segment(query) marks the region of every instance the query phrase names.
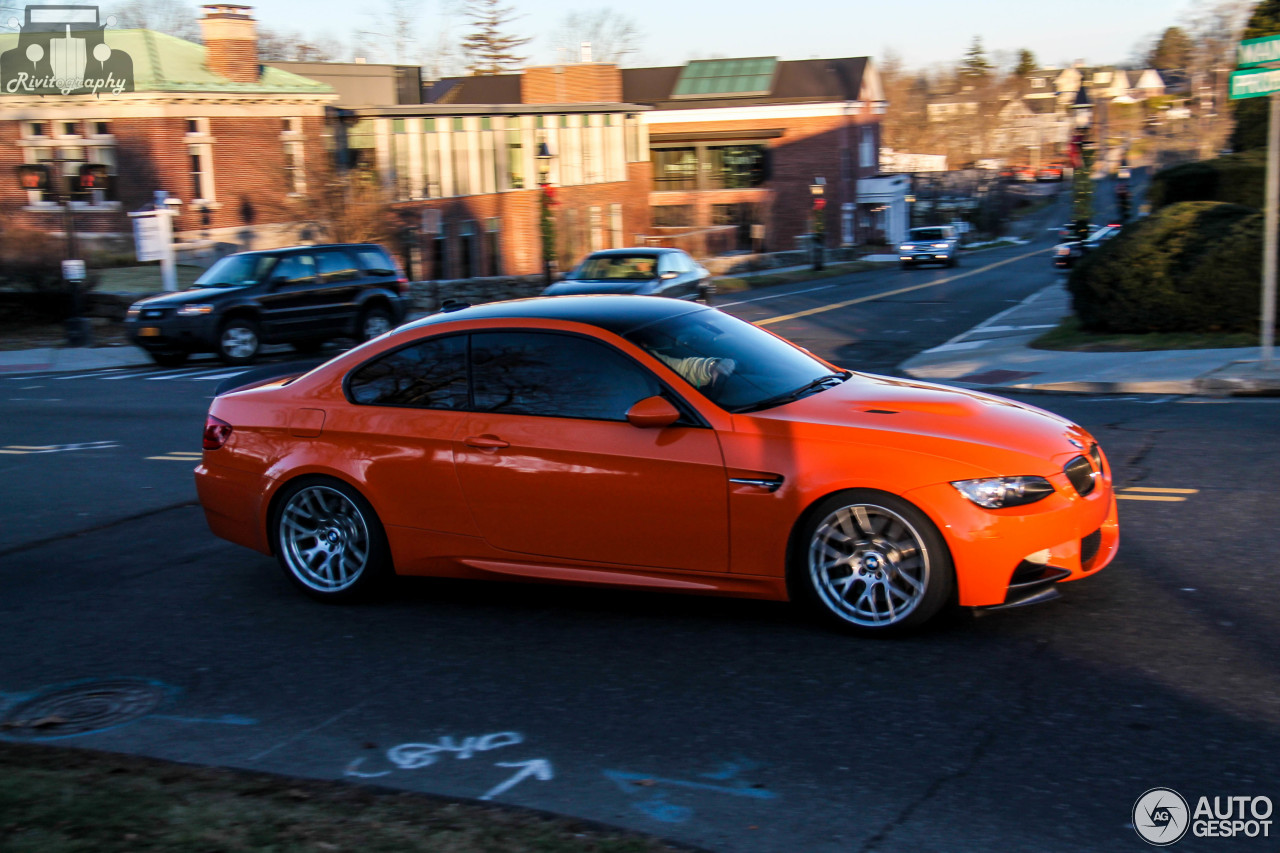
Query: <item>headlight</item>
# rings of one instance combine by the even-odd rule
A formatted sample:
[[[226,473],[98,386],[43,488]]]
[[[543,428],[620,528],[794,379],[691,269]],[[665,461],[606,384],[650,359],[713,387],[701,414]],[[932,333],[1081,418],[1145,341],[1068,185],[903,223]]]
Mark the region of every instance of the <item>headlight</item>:
[[[177,311],[177,316],[189,317],[209,314],[213,311],[214,306],[207,304],[190,304],[180,307]]]
[[[932,248],[939,249],[944,249],[948,248],[948,243],[936,243],[932,245]]]
[[[1059,256],[1065,256],[1070,254],[1070,248],[1065,246],[1060,246],[1055,249],[1055,253]]]
[[[126,319],[135,319],[141,314],[141,310],[138,306],[132,306],[128,308],[126,315]]]
[[[900,246],[900,251],[910,251],[914,249],[914,245],[910,244],[904,244]]]
[[[993,509],[1024,505],[1036,502],[1053,493],[1053,487],[1046,479],[1036,476],[1018,476],[956,481],[950,483],[967,498],[976,504],[985,508]]]

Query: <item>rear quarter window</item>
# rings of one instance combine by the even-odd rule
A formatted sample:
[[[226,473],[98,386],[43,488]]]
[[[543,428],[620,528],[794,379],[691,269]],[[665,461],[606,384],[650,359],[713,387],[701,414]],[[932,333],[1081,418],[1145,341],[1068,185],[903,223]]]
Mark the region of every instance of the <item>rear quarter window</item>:
[[[356,257],[361,268],[369,275],[382,276],[390,276],[398,274],[395,265],[386,252],[379,249],[364,247],[355,250]]]

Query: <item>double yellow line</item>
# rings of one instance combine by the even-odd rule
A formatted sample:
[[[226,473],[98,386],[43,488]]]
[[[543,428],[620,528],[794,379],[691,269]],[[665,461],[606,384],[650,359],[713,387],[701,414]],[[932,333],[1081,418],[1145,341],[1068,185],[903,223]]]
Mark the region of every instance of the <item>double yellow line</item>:
[[[1128,487],[1117,490],[1116,498],[1120,500],[1130,500],[1156,502],[1185,502],[1190,495],[1198,494],[1199,489],[1143,487]]]

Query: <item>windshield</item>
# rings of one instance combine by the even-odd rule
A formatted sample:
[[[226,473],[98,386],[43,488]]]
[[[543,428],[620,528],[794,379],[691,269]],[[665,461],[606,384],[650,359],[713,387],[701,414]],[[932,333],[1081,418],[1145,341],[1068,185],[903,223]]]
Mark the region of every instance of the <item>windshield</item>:
[[[799,348],[749,323],[713,310],[703,310],[684,314],[630,331],[625,337],[670,367],[697,388],[711,401],[730,412],[742,412],[790,402],[781,398],[833,373],[829,367]]]
[[[266,271],[274,260],[274,255],[230,255],[217,261],[197,279],[193,286],[197,288],[235,286],[240,287],[253,285],[265,280]]]
[[[657,259],[654,254],[629,254],[588,257],[567,278],[577,280],[648,280],[656,277]]]
[[[950,239],[949,229],[941,227],[928,227],[911,229],[909,239],[923,241]]]

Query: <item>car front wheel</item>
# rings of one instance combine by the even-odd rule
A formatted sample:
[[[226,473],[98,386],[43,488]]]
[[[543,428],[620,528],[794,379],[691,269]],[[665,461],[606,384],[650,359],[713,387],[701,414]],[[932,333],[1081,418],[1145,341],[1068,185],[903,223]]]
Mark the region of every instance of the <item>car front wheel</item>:
[[[360,341],[368,341],[393,329],[393,323],[390,313],[382,308],[374,307],[367,310],[362,316],[360,322]]]
[[[383,529],[371,505],[353,488],[342,482],[325,478],[305,478],[286,487],[277,504],[272,527],[277,558],[284,571],[305,593],[319,600],[338,602],[357,600],[372,591],[390,572],[389,550]]]
[[[870,490],[852,490],[830,496],[815,507],[797,536],[789,572],[793,595],[817,611],[823,618],[846,630],[871,635],[895,634],[919,627],[934,617],[950,601],[955,581],[951,556],[937,527],[915,506],[891,494]]]
[[[231,365],[242,365],[252,363],[257,356],[261,345],[260,333],[257,324],[248,319],[238,318],[230,321],[223,326],[219,334],[218,343],[218,356],[225,363]]]

